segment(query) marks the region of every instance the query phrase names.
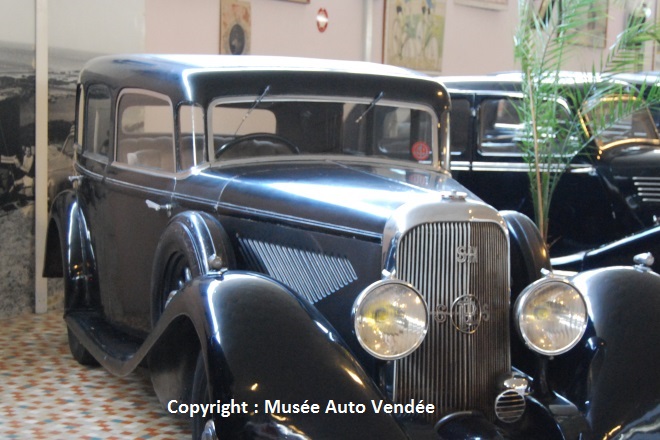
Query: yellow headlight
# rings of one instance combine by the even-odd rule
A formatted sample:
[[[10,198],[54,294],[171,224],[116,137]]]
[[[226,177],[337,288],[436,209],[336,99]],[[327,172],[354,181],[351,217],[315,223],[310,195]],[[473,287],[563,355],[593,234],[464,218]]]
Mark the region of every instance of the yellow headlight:
[[[396,359],[406,356],[417,348],[424,339],[428,326],[428,313],[425,301],[417,291],[409,284],[395,280],[385,280],[373,284],[365,289],[358,297],[355,302],[353,312],[355,332],[359,342],[365,350],[377,358],[387,360]]]
[[[553,278],[546,278],[533,283],[522,292],[515,305],[516,321],[519,333],[530,348],[542,354],[551,356],[561,354],[573,348],[583,336],[586,329],[588,315],[585,301],[580,292],[566,280]]]

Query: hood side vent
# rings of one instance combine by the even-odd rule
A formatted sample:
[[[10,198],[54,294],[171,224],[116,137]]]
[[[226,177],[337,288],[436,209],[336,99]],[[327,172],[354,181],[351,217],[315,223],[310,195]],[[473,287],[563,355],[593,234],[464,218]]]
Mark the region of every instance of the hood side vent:
[[[299,249],[242,237],[237,237],[240,244],[240,251],[250,269],[267,274],[293,289],[312,303],[315,303],[357,280],[357,276],[351,263],[347,258]]]
[[[633,177],[633,181],[638,195],[644,203],[660,203],[660,178],[654,177]]]

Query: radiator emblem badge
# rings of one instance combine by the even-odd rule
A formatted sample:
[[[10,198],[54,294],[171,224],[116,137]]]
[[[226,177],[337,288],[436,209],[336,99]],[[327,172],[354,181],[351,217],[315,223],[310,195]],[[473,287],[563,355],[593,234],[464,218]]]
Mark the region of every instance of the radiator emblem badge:
[[[458,246],[456,249],[456,261],[459,263],[475,263],[477,260],[477,247],[469,246]]]
[[[448,311],[446,305],[438,305],[432,314],[435,321],[440,324],[445,323],[449,318],[456,329],[463,333],[470,334],[475,333],[481,322],[489,320],[489,309],[488,305],[482,306],[478,300],[474,295],[464,295],[459,297],[452,303],[451,307]]]

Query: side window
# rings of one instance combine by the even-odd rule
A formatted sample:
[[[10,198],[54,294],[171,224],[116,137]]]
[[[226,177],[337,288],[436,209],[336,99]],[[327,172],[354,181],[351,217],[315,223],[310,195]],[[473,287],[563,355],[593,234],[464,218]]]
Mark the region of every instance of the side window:
[[[202,107],[188,104],[184,104],[179,107],[179,132],[180,166],[179,170],[187,170],[204,162],[204,149],[205,141],[204,118]]]
[[[83,112],[84,116],[83,141],[83,152],[88,155],[97,156],[106,160],[110,155],[111,111],[111,104],[110,93],[106,86],[95,85],[88,88],[86,99],[86,105]]]
[[[479,149],[483,155],[521,155],[519,144],[524,128],[519,118],[514,100],[507,98],[502,99],[492,99],[484,100],[481,105],[479,111],[479,118],[480,122],[479,133],[480,142]]]
[[[123,93],[119,99],[117,127],[117,150],[115,160],[135,167],[173,172],[175,171],[173,110],[169,99],[161,95],[144,91],[129,90]]]
[[[472,118],[470,101],[466,99],[453,99],[452,101],[450,130],[451,150],[451,154],[460,154],[465,153],[468,149],[468,144],[470,137],[471,118]]]

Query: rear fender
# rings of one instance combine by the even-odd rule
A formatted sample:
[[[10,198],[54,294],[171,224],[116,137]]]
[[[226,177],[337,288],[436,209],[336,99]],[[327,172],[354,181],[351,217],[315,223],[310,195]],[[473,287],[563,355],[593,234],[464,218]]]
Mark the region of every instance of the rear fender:
[[[94,308],[99,306],[97,276],[94,254],[92,246],[89,240],[90,236],[84,214],[80,207],[75,191],[69,190],[59,194],[52,204],[46,240],[45,259],[43,273],[45,277],[64,277],[65,303],[65,310]]]
[[[390,438],[405,437],[398,423],[388,414],[375,414],[370,400],[377,402],[386,399],[362,369],[331,325],[304,300],[279,283],[262,275],[238,272],[202,276],[185,288],[169,304],[157,326],[157,330],[168,321],[174,326],[189,319],[188,331],[194,327],[205,362],[211,402],[226,402],[231,399],[247,408],[247,413],[234,414],[228,418],[216,413],[216,424],[224,432],[237,432],[276,426],[294,429],[311,437],[322,436],[328,438]],[[167,337],[179,333],[164,331],[151,356],[151,363],[157,393],[162,403],[174,407],[191,393],[183,378],[182,368],[153,370],[154,363],[167,360],[167,353],[177,353],[180,349],[189,354],[194,343],[187,336]],[[362,414],[325,413],[329,403],[339,405],[364,404],[366,411]],[[299,405],[318,405],[318,413],[288,413],[290,404]]]

